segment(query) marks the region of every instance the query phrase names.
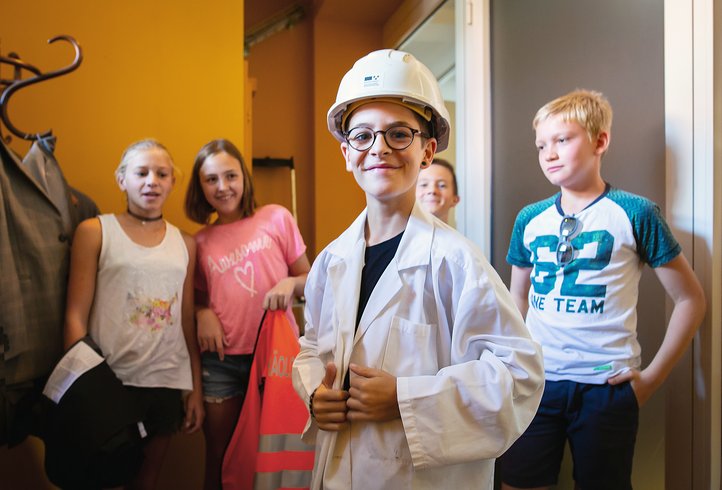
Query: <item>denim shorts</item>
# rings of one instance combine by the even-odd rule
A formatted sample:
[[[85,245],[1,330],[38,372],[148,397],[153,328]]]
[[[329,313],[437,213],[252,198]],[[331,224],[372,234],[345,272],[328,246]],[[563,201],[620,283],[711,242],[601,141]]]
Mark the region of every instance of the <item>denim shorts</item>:
[[[225,355],[222,362],[216,352],[205,352],[201,354],[202,382],[205,402],[218,403],[237,396],[244,397],[247,390],[253,355]]]
[[[541,403],[536,415],[528,429],[500,459],[501,480],[512,487],[525,488],[548,486],[556,484],[566,442],[568,439],[573,460],[573,478],[577,485],[585,490],[600,489],[631,490],[631,475],[639,412],[637,400],[629,382],[614,386],[607,384],[599,385],[578,383],[570,381],[547,381]]]

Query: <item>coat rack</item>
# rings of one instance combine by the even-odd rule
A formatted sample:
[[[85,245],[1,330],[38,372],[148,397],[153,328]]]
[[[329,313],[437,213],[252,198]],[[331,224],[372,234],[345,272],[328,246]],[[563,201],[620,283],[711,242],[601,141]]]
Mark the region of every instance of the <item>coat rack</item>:
[[[63,68],[45,73],[43,73],[37,68],[21,60],[16,53],[10,53],[8,57],[0,56],[0,63],[8,64],[14,67],[14,76],[13,80],[0,79],[0,83],[4,88],[0,97],[0,118],[7,129],[18,137],[27,140],[34,140],[52,135],[52,130],[34,134],[21,131],[10,120],[8,114],[8,107],[11,96],[19,90],[25,87],[67,74],[77,69],[82,61],[82,51],[78,43],[72,36],[64,35],[59,35],[48,40],[49,45],[60,40],[67,42],[73,46],[75,53],[75,58],[71,64]],[[31,71],[35,76],[22,80],[22,70]]]

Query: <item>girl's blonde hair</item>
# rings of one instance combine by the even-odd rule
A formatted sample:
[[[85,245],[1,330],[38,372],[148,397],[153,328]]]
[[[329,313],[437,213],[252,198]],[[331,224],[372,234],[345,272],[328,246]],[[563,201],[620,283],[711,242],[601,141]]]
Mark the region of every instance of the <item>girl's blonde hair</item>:
[[[547,103],[538,110],[533,120],[532,127],[535,131],[539,123],[553,116],[560,115],[565,122],[574,121],[584,128],[589,138],[593,143],[602,132],[610,133],[613,115],[611,105],[601,92],[581,89],[577,89]]]
[[[147,138],[133,143],[126,148],[123,153],[119,164],[115,171],[115,176],[117,181],[124,177],[127,169],[128,163],[137,153],[148,150],[157,149],[165,152],[171,162],[171,167],[175,170],[173,159],[166,147],[155,139]]]

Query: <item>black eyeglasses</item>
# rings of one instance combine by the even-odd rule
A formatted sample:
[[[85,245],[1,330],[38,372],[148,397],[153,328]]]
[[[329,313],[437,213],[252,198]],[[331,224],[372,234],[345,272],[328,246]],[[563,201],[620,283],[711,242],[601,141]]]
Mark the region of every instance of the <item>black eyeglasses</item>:
[[[429,138],[429,136],[418,130],[403,126],[396,126],[383,130],[374,131],[366,127],[356,127],[343,134],[351,147],[358,151],[365,151],[372,147],[375,142],[378,133],[382,133],[386,143],[391,149],[398,150],[403,150],[409,147],[413,143],[415,135],[419,134],[424,137]]]
[[[560,225],[559,232],[560,238],[556,250],[556,258],[559,266],[564,267],[572,261],[574,257],[574,248],[571,241],[579,226],[579,222],[575,216],[565,215],[562,220]]]

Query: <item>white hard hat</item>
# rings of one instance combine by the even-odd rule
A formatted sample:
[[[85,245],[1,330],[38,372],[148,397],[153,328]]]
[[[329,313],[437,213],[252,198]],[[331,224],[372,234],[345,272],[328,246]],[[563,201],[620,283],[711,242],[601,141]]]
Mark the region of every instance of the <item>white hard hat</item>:
[[[362,100],[384,98],[398,98],[405,104],[416,106],[415,112],[431,112],[427,118],[431,123],[432,136],[437,139],[437,151],[442,151],[447,148],[450,128],[450,116],[445,106],[437,80],[428,68],[409,53],[388,49],[372,52],[357,61],[345,75],[340,83],[335,103],[330,109],[327,116],[328,129],[338,141],[344,142],[344,114],[352,103]]]

